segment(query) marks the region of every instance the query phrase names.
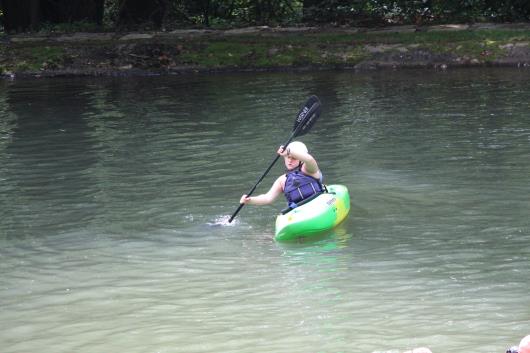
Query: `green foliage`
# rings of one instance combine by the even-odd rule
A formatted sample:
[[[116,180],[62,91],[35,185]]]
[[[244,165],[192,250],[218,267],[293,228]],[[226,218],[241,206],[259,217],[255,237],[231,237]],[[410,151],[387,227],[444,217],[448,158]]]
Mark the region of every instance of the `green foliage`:
[[[220,26],[224,27],[229,24],[233,27],[255,25],[273,25],[293,23],[299,23],[301,16],[302,2],[290,0],[230,0],[202,1],[180,0],[178,8],[182,16],[187,20],[190,25],[202,25],[208,27],[212,26],[215,27]]]
[[[377,26],[391,24],[411,24],[418,25],[431,24],[494,21],[530,21],[530,1],[524,0],[390,0],[159,0],[146,2],[141,0],[85,0],[80,2],[58,1],[50,2],[41,1],[24,2],[19,6],[7,5],[15,2],[0,2],[0,24],[11,30],[40,29],[47,32],[62,31],[66,32],[81,31],[92,31],[119,28],[123,23],[129,30],[142,29],[164,29],[169,30],[178,28],[201,27],[222,29],[255,25],[284,26],[293,26],[311,24],[324,24],[358,26]],[[28,14],[37,12],[37,16],[30,18]],[[103,11],[94,12],[95,6]],[[39,20],[48,22],[34,22]]]
[[[307,22],[357,25],[410,24],[419,25],[437,23],[452,23],[491,21],[525,21],[530,19],[530,2],[521,0],[494,1],[490,0],[393,0],[307,0],[303,2],[309,4],[304,9],[304,18]]]
[[[361,46],[351,45],[351,38],[346,35],[336,35],[332,38],[321,34],[305,36],[286,36],[270,38],[271,37],[248,36],[232,37],[228,40],[215,40],[204,43],[189,43],[179,57],[180,64],[194,65],[211,68],[229,67],[248,68],[289,67],[302,66],[337,65],[356,64],[368,55]]]
[[[13,71],[37,71],[43,69],[57,68],[61,65],[64,59],[64,49],[60,47],[42,46],[44,47],[34,47],[26,49],[20,49],[20,50],[17,56],[19,58]]]
[[[31,49],[31,54],[33,58],[36,62],[40,62],[57,63],[62,60],[64,52],[62,48],[56,47],[45,46],[43,47],[36,47]]]

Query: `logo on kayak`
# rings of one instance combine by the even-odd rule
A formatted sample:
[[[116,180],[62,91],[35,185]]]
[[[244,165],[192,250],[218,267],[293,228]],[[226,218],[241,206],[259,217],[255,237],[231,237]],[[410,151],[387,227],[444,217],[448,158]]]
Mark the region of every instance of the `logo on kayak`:
[[[327,200],[327,205],[331,205],[336,202],[336,198],[334,196],[333,198],[328,201]]]

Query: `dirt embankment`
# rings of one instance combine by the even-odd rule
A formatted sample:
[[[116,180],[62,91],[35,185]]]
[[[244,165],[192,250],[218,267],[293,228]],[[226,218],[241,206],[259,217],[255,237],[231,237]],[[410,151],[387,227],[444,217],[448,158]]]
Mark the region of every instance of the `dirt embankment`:
[[[32,35],[16,35],[0,37],[0,72],[4,78],[78,75],[132,75],[163,74],[210,71],[326,69],[344,69],[367,70],[383,68],[426,68],[443,69],[466,66],[505,66],[530,67],[530,23],[507,24],[447,25],[426,27],[400,26],[377,29],[349,28],[282,28],[256,27],[223,31],[209,30],[179,30],[171,32],[137,33],[83,33]]]

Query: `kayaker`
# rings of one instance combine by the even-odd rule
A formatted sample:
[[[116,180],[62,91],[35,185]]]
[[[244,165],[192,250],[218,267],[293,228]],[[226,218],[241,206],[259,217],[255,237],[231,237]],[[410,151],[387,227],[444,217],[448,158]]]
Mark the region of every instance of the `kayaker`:
[[[283,193],[286,198],[290,208],[294,208],[299,203],[323,191],[322,180],[322,174],[315,159],[309,152],[305,144],[299,141],[292,142],[284,149],[281,145],[277,152],[280,156],[284,157],[284,163],[287,169],[286,173],[277,178],[270,189],[267,193],[255,196],[242,195],[240,203],[256,205],[265,205],[270,204],[275,201],[278,196]]]

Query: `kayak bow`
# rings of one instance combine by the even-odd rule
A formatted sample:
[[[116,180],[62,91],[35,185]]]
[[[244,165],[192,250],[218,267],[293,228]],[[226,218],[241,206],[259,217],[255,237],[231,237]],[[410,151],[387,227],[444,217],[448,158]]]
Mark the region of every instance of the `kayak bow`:
[[[333,228],[345,219],[348,214],[350,207],[350,200],[348,190],[344,185],[328,185],[328,193],[322,193],[312,200],[297,207],[284,214],[278,215],[276,221],[275,240],[280,241],[290,241],[311,236]]]

